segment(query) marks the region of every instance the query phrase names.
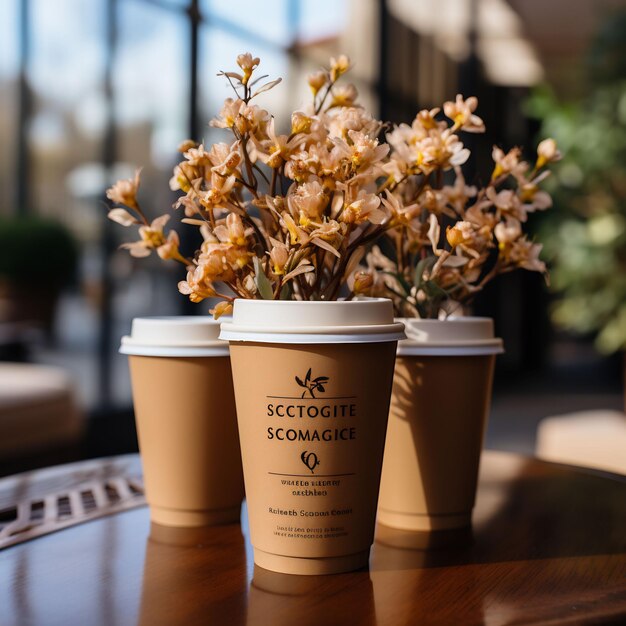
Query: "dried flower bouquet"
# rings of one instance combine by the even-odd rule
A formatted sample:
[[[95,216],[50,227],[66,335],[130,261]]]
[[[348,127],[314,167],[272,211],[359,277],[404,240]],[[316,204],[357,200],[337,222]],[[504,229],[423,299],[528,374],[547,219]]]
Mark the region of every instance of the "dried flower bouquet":
[[[150,223],[137,202],[139,172],[134,180],[120,181],[107,191],[108,198],[120,206],[109,211],[109,218],[126,226],[139,225],[140,240],[124,246],[135,256],[146,256],[155,249],[161,258],[178,260],[188,266],[187,279],[179,283],[179,290],[195,302],[214,296],[223,299],[213,310],[216,317],[228,311],[235,297],[272,299],[333,300],[362,257],[362,247],[381,233],[389,216],[377,192],[376,182],[383,174],[382,163],[390,148],[379,144],[378,138],[382,125],[355,103],[357,93],[353,85],[337,86],[337,81],[350,67],[345,55],[332,60],[329,71],[319,71],[308,78],[314,100],[307,111],[292,114],[290,134],[278,134],[273,116],[253,103],[258,95],[274,87],[280,79],[256,87],[265,76],[254,76],[260,60],[244,53],[236,59],[241,72],[220,72],[230,82],[236,97],[227,99],[219,116],[210,124],[233,135],[228,143],[216,143],[208,149],[189,140],[179,147],[185,159],[176,167],[169,186],[184,193],[174,206],[185,211],[183,222],[199,227],[204,240],[200,250],[191,258],[184,257],[179,250],[179,238],[175,231],[163,232],[169,216],[163,215]]]
[[[399,317],[439,318],[454,311],[466,303],[491,280],[498,275],[521,268],[546,274],[546,267],[539,257],[542,246],[529,240],[522,228],[530,213],[551,207],[551,195],[539,188],[539,183],[549,175],[546,165],[561,158],[553,139],[546,139],[539,144],[534,167],[522,160],[519,147],[505,153],[498,147],[493,148],[494,167],[488,184],[481,188],[467,185],[460,167],[471,156],[458,137],[456,132],[485,132],[483,121],[474,114],[478,99],[457,97],[456,102],[445,102],[444,107],[445,120],[438,119],[439,109],[420,111],[411,125],[401,124],[386,135],[392,149],[384,168],[387,178],[384,184],[386,196],[382,200],[391,214],[381,245],[386,254],[376,245],[367,256],[367,268],[358,271],[352,281],[360,292],[392,298]]]
[[[494,147],[495,168],[489,184],[481,190],[466,185],[459,167],[470,157],[456,132],[483,132],[483,121],[474,114],[477,98],[444,103],[446,120],[439,119],[439,109],[419,112],[412,125],[401,124],[387,133],[385,143],[378,138],[389,126],[374,118],[358,104],[356,87],[336,84],[351,66],[346,56],[331,60],[330,67],[307,77],[314,98],[306,110],[292,113],[290,133],[278,134],[273,116],[252,101],[281,82],[279,78],[256,87],[266,76],[255,77],[260,60],[247,53],[237,57],[239,72],[221,72],[235,92],[210,125],[231,133],[231,140],[209,147],[188,140],[179,147],[185,159],[176,166],[170,187],[183,193],[174,206],[184,212],[183,222],[199,228],[203,238],[202,248],[189,258],[181,254],[177,232],[164,233],[169,214],[149,222],[137,199],[139,171],[133,180],[118,181],[106,194],[117,207],[110,210],[109,218],[125,226],[139,226],[140,240],[124,245],[134,257],[148,256],[154,249],[161,258],[177,260],[187,266],[187,276],[178,289],[196,303],[213,296],[222,300],[212,311],[216,317],[230,311],[234,298],[335,300],[346,282],[352,295],[382,295],[393,299],[398,315],[436,317],[449,301],[465,302],[493,276],[517,268],[546,271],[538,256],[540,246],[529,241],[521,230],[528,212],[549,207],[551,198],[537,186],[547,174],[544,166],[560,157],[553,140],[542,141],[534,169],[521,160],[517,147],[506,154]],[[392,244],[386,257],[377,246],[367,256],[367,267],[359,267],[367,245],[384,236]],[[443,184],[449,170],[457,176],[453,184]]]

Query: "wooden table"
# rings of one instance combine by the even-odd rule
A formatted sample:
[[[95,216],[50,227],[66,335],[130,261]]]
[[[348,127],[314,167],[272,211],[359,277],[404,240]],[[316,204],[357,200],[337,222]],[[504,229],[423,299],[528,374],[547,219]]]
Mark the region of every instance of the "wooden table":
[[[318,577],[288,577],[253,567],[244,510],[243,525],[220,526],[207,532],[154,532],[152,538],[147,507],[131,508],[128,498],[141,499],[137,456],[94,461],[0,481],[0,502],[6,524],[7,504],[11,498],[35,498],[93,480],[95,470],[115,481],[123,474],[127,479],[127,499],[118,499],[116,513],[8,547],[0,552],[0,625],[146,625],[175,624],[326,626],[336,624],[380,625],[435,624],[626,624],[626,480],[504,453],[486,452],[483,458],[472,545],[431,551],[407,550],[374,544],[369,571]],[[80,505],[82,516],[96,515],[88,506]]]

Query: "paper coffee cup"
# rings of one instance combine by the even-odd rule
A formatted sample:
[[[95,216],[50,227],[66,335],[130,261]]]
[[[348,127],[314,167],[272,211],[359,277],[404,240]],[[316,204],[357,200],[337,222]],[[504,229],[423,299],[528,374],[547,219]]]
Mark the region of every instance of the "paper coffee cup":
[[[399,530],[430,532],[464,528],[470,526],[475,497],[480,456],[490,405],[495,355],[502,352],[502,341],[494,336],[492,320],[484,318],[451,318],[445,321],[405,319],[407,339],[399,343],[382,475],[378,514],[378,523]],[[407,547],[407,536],[395,545]],[[418,541],[414,547],[438,543]],[[393,535],[383,533],[388,544]]]
[[[129,355],[136,423],[144,475],[145,490],[152,521],[167,526],[204,526],[238,521],[244,491],[228,345],[218,339],[219,324],[207,317],[182,316],[178,317],[137,318],[133,321],[131,335],[122,339],[121,352]]]
[[[223,323],[221,337],[230,341],[231,356],[251,534],[255,564],[268,570],[295,574],[323,574],[354,570],[366,565],[373,536],[378,489],[397,340],[403,337],[403,324],[394,322],[391,302],[383,299],[343,302],[287,302],[235,300],[232,323]]]

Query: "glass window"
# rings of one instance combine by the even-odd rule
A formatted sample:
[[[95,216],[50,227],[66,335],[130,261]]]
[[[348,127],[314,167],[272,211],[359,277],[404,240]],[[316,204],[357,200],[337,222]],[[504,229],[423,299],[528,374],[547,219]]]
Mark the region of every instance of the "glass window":
[[[31,0],[32,56],[28,74],[34,97],[34,111],[28,127],[35,212],[63,220],[81,244],[80,279],[76,289],[64,294],[57,309],[57,345],[39,347],[34,355],[37,360],[64,366],[74,374],[82,401],[91,409],[105,400],[109,405],[131,405],[127,359],[117,354],[120,336],[128,332],[133,316],[177,313],[184,298],[176,290],[178,267],[164,271],[157,259],[134,261],[126,251],[116,251],[117,244],[134,239],[136,232],[107,223],[103,192],[111,181],[103,163],[109,111],[104,85],[108,57],[106,23],[109,0],[58,0]],[[176,146],[186,136],[189,89],[188,17],[185,12],[172,11],[143,0],[124,0],[116,3],[117,46],[113,53],[113,104],[115,164],[110,178],[131,177],[136,167],[143,166],[141,197],[147,211],[157,215],[167,212],[173,203],[167,184],[177,157]],[[107,358],[98,348],[106,313],[105,302],[110,297],[111,313]],[[111,375],[110,394],[104,399],[98,392],[103,371]],[[109,293],[103,280],[107,267],[113,286]],[[108,227],[113,239],[105,244],[104,227]]]
[[[5,0],[0,5],[0,144],[2,148],[0,152],[0,214],[11,214],[14,209],[13,205],[15,189],[13,181],[15,174],[15,162],[17,135],[18,101],[18,63],[19,41],[18,0]]]
[[[101,89],[105,54],[103,26],[105,11],[104,2],[96,0],[88,5],[80,0],[60,0],[52,4],[46,0],[31,0],[30,18],[31,40],[31,55],[28,71],[28,79],[33,93],[34,105],[33,117],[29,125],[29,144],[31,155],[35,211],[41,214],[58,217],[64,221],[83,239],[93,238],[97,222],[93,211],[85,205],[85,195],[77,193],[70,183],[75,169],[101,158],[101,145],[105,111]]]
[[[141,0],[127,0],[119,4],[119,40],[115,63],[114,79],[116,108],[115,115],[119,131],[120,150],[125,160],[160,169],[168,169],[175,157],[176,146],[186,134],[189,84],[189,28],[185,14],[168,11]]]
[[[126,0],[118,5],[118,44],[113,71],[116,132],[117,164],[113,177],[131,177],[136,167],[142,167],[142,184],[139,198],[145,212],[153,218],[170,211],[175,196],[169,191],[168,182],[179,156],[175,148],[187,137],[189,100],[189,24],[185,13],[169,11],[141,0]],[[115,286],[112,364],[114,402],[129,404],[130,392],[126,357],[117,354],[119,337],[129,332],[131,319],[136,316],[177,314],[185,299],[176,288],[182,270],[173,263],[164,265],[158,258],[133,260],[125,250],[112,251],[110,264]],[[114,226],[114,235],[118,242],[134,240],[135,231]]]
[[[96,348],[99,319],[98,311],[101,300],[101,286],[97,266],[99,242],[101,238],[103,173],[99,164],[102,157],[102,143],[106,120],[106,106],[103,93],[104,66],[106,57],[105,28],[106,5],[104,0],[95,0],[87,4],[79,0],[59,0],[51,4],[48,0],[29,0],[30,57],[27,69],[27,76],[33,99],[32,116],[27,125],[33,212],[39,215],[60,220],[69,228],[80,246],[81,254],[78,280],[74,289],[63,294],[57,305],[56,326],[56,345],[40,345],[35,353],[36,360],[66,367],[75,377],[77,390],[84,402],[90,404],[96,399],[98,366]]]
[[[143,0],[146,2],[153,2],[156,4],[161,4],[159,5],[167,6],[173,9],[185,9],[191,4],[191,0],[157,0],[157,3],[152,0]]]
[[[290,0],[265,0],[261,3],[257,0],[239,0],[235,2],[228,0],[201,0],[201,8],[203,16],[210,26],[214,28],[237,33],[244,39],[249,39],[249,35],[284,46],[291,44],[295,34],[294,25],[290,22],[295,14],[293,7],[298,5]],[[254,41],[249,41],[244,51],[254,45]]]
[[[297,4],[298,9],[297,26],[298,38],[304,43],[319,41],[338,36],[343,33],[347,26],[348,8],[346,0],[300,0]]]

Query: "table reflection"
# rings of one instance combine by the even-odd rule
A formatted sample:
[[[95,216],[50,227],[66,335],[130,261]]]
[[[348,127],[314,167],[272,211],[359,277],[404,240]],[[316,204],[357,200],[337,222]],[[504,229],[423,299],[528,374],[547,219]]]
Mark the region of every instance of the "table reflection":
[[[438,551],[398,548],[389,546],[376,542],[370,560],[370,574],[372,582],[378,624],[400,626],[426,623],[449,624],[458,623],[459,605],[463,607],[463,624],[484,624],[483,597],[477,568],[470,566],[451,574],[450,568],[440,567],[439,562],[446,556]]]
[[[249,592],[248,617],[247,626],[295,626],[341,624],[359,624],[359,626],[376,626],[377,622],[374,601],[372,582],[367,571],[362,571],[346,574],[314,576],[300,576],[276,573],[255,566]],[[342,603],[328,601],[342,597]]]
[[[151,524],[150,535],[146,542],[146,552],[144,566],[139,621],[141,626],[202,623],[211,624],[244,624],[246,620],[246,554],[244,538],[238,524],[225,535],[223,528],[172,528]]]
[[[473,532],[472,527],[433,531],[415,531],[395,529],[378,523],[376,530],[376,542],[391,547],[412,550],[439,550],[443,548],[462,548],[471,545],[473,538]]]

